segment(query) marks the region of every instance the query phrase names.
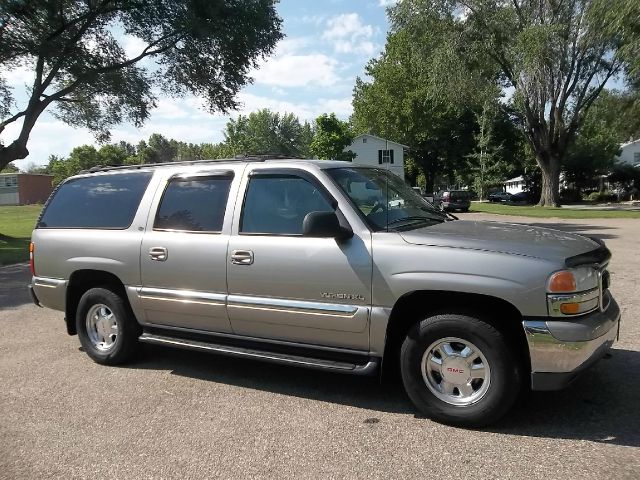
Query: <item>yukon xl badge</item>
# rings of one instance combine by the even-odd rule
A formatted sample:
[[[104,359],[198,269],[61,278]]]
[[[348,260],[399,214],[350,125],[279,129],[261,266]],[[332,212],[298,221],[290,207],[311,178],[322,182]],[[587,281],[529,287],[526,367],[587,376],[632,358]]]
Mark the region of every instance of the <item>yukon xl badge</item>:
[[[321,296],[328,299],[351,300],[358,300],[363,301],[365,300],[364,296],[360,294],[340,293],[325,292],[321,292]]]

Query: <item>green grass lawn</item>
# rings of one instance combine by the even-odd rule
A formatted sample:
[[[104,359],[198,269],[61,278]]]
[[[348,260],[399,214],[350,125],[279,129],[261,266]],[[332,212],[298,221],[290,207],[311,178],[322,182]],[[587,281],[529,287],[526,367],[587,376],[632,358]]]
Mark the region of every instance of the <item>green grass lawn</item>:
[[[15,263],[28,261],[29,255],[28,251],[31,233],[35,224],[37,218],[42,208],[42,205],[28,205],[26,206],[0,206],[0,265],[6,265]]]
[[[640,211],[593,210],[573,209],[570,206],[558,208],[554,208],[530,206],[515,206],[493,203],[486,203],[472,202],[470,211],[495,214],[520,216],[552,218],[586,219],[597,218],[640,218]]]

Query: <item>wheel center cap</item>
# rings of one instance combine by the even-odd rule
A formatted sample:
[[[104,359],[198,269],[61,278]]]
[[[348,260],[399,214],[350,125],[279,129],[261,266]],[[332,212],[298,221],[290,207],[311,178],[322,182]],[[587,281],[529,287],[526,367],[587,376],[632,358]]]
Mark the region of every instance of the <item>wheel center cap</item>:
[[[109,330],[108,321],[101,319],[98,323],[97,329],[100,334],[104,336],[106,336],[109,334]]]
[[[451,383],[458,384],[463,384],[468,383],[470,371],[468,364],[461,358],[457,357],[452,357],[444,360],[441,373],[444,380]]]

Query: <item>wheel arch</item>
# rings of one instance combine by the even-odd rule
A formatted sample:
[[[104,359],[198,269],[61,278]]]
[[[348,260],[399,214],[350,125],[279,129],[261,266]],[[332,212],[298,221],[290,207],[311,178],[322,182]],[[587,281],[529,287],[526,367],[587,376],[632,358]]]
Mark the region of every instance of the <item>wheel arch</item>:
[[[130,308],[129,302],[124,284],[119,277],[112,273],[104,270],[84,269],[74,271],[69,278],[66,295],[65,312],[65,320],[68,334],[73,335],[77,334],[76,325],[75,321],[78,304],[83,294],[90,289],[100,287],[107,288],[120,295]]]
[[[416,290],[405,294],[396,301],[393,307],[387,324],[381,374],[384,379],[396,374],[398,370],[398,353],[403,340],[408,330],[418,319],[442,313],[450,313],[479,315],[498,329],[508,335],[515,345],[524,369],[530,369],[530,359],[528,345],[522,323],[522,314],[513,304],[501,298],[482,294],[435,290]],[[494,312],[503,312],[499,319],[493,316]]]

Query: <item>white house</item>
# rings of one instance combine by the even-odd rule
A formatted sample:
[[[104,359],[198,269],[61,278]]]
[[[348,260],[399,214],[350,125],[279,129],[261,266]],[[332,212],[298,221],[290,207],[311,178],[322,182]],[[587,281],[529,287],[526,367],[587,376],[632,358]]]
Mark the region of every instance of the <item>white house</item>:
[[[625,143],[620,146],[621,152],[618,158],[618,162],[624,163],[638,167],[640,167],[640,139],[639,139]]]
[[[354,164],[373,166],[380,166],[388,169],[403,179],[404,179],[404,150],[409,148],[408,146],[372,135],[368,134],[361,134],[354,138],[352,144],[344,149],[353,151],[356,155],[353,161]]]
[[[503,183],[506,192],[511,194],[515,194],[523,192],[525,187],[525,181],[522,175],[508,180]]]

